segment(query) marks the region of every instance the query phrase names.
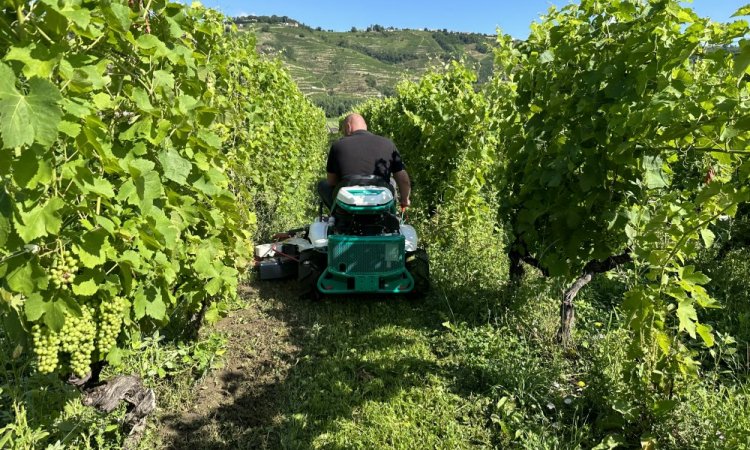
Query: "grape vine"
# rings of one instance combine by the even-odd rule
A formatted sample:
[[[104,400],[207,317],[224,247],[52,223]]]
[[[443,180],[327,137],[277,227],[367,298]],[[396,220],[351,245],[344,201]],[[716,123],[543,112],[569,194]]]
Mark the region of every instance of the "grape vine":
[[[464,192],[468,197],[447,197],[468,204],[489,204],[487,193],[497,193],[499,221],[509,233],[509,257],[517,271],[524,260],[548,274],[572,282],[562,302],[561,340],[570,328],[575,294],[598,273],[620,266],[628,270],[628,289],[622,305],[632,333],[628,379],[643,402],[653,398],[654,406],[699,372],[690,347],[714,345],[713,329],[700,321],[700,310],[717,306],[704,287],[711,280],[690,264],[702,249],[714,245],[713,223],[735,214],[739,205],[750,202],[750,124],[747,113],[750,108],[750,28],[744,19],[721,25],[700,17],[675,0],[617,1],[583,0],[560,9],[554,8],[532,27],[529,39],[518,41],[499,35],[495,78],[483,92],[475,94],[469,75],[460,90],[440,89],[456,79],[457,69],[427,75],[420,83],[400,85],[396,98],[364,105],[363,113],[379,132],[393,136],[407,161],[416,155],[423,161],[411,166],[415,180],[428,179],[433,183],[422,196]],[[441,170],[450,168],[456,179],[435,172],[432,162]],[[735,43],[740,47],[737,55],[726,50]],[[471,210],[461,216],[470,222]],[[746,7],[737,16],[750,12]]]
[[[302,95],[279,63],[258,56],[253,35],[241,33],[215,10],[158,0],[147,2],[107,1],[11,1],[0,5],[0,296],[0,317],[21,345],[31,338],[41,371],[85,375],[91,363],[103,360],[116,363],[131,341],[203,310],[207,321],[215,320],[235,293],[239,277],[250,261],[259,220],[282,225],[303,216],[310,194],[296,192],[311,182],[324,155],[323,146],[327,138],[324,115]]]

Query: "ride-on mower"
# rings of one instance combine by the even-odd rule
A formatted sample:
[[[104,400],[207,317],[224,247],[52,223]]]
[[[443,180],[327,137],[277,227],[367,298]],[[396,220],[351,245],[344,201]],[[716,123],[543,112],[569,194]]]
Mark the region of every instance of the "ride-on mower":
[[[423,296],[429,289],[429,260],[425,250],[418,248],[418,239],[414,228],[404,222],[404,214],[398,215],[392,186],[376,176],[347,177],[334,191],[330,214],[324,215],[324,204],[320,204],[318,216],[310,226],[280,234],[276,243],[256,246],[256,264],[261,280],[291,277],[296,275],[300,285],[300,295],[316,299],[325,294],[405,294],[411,297]]]

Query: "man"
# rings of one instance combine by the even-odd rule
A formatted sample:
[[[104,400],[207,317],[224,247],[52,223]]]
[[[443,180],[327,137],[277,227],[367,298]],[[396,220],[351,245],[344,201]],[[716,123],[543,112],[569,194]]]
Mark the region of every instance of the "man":
[[[329,152],[327,164],[327,179],[320,182],[318,189],[323,200],[330,208],[333,202],[332,198],[334,187],[346,177],[354,175],[374,175],[382,178],[386,183],[390,183],[391,174],[395,180],[400,194],[400,203],[403,208],[410,206],[410,193],[411,189],[410,180],[395,144],[389,139],[370,133],[363,117],[358,114],[349,114],[341,124],[341,130],[344,136],[333,144]]]

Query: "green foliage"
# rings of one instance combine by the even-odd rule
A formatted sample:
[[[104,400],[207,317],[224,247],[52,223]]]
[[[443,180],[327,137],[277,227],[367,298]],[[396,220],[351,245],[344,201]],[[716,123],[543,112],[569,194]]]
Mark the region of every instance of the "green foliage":
[[[149,2],[148,9],[122,1],[68,3],[51,0],[0,7],[0,35],[7,43],[0,50],[0,245],[0,314],[24,347],[33,327],[37,352],[44,357],[40,369],[85,374],[91,361],[119,360],[129,340],[138,340],[141,332],[162,328],[171,320],[207,308],[211,317],[227,299],[235,298],[238,277],[247,267],[259,218],[271,226],[299,222],[309,202],[309,194],[299,194],[298,187],[310,185],[321,162],[326,134],[323,114],[304,98],[278,62],[263,60],[255,53],[253,37],[227,30],[223,16],[212,10],[161,1]],[[272,207],[290,214],[273,214]]]
[[[415,194],[419,200],[414,202],[424,212],[431,215],[438,211],[441,204],[460,213],[461,226],[466,224],[488,210],[495,197],[491,181],[498,174],[502,160],[497,152],[497,142],[494,138],[493,131],[486,127],[489,122],[488,105],[483,95],[474,91],[475,75],[459,63],[449,63],[442,72],[427,73],[418,83],[405,82],[398,86],[397,96],[381,101],[372,101],[359,108],[366,119],[371,129],[392,138],[403,155],[408,171],[414,180]]]
[[[356,105],[362,102],[362,98],[353,97],[346,95],[315,95],[310,97],[313,103],[325,111],[326,117],[339,117],[353,110]]]
[[[552,275],[575,276],[588,261],[630,251],[634,259],[632,288],[625,296],[624,306],[636,336],[630,349],[633,381],[648,393],[669,395],[675,384],[698,371],[679,335],[699,336],[708,348],[715,344],[711,326],[699,323],[698,309],[717,305],[703,287],[711,280],[685,262],[697,257],[702,246],[711,246],[715,237],[707,227],[724,215],[734,215],[739,204],[750,200],[746,171],[747,151],[733,151],[746,148],[750,137],[741,112],[748,107],[748,84],[735,70],[742,61],[723,50],[705,51],[709,45],[725,45],[748,32],[747,22],[725,25],[714,24],[672,1],[609,3],[587,1],[558,10],[552,8],[543,22],[534,25],[529,39],[517,45],[503,37],[496,64],[504,69],[505,77],[495,82],[502,95],[494,95],[500,111],[511,116],[503,141],[509,163],[503,187],[506,193],[501,210],[511,224],[517,251],[535,256]],[[692,178],[683,172],[684,161],[694,161],[698,153],[704,169]],[[508,104],[508,92],[514,93]]]

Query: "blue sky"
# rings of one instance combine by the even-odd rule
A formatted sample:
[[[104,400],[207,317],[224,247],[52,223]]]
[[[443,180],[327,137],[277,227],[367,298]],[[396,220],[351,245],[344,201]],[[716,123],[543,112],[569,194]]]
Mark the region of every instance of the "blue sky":
[[[517,38],[527,38],[529,24],[553,4],[560,6],[567,4],[570,0],[467,0],[463,1],[447,0],[380,0],[361,1],[299,0],[267,1],[252,0],[202,0],[204,5],[216,8],[231,16],[248,14],[289,16],[311,26],[347,32],[351,27],[364,28],[372,24],[402,28],[433,28],[494,34],[497,27]],[[694,0],[691,5],[701,16],[708,16],[717,21],[727,21],[734,12],[750,0]]]

